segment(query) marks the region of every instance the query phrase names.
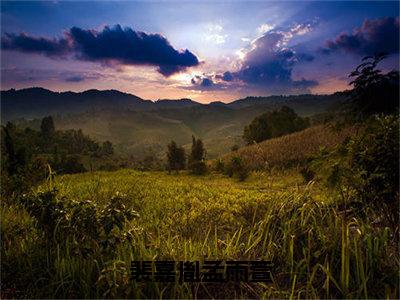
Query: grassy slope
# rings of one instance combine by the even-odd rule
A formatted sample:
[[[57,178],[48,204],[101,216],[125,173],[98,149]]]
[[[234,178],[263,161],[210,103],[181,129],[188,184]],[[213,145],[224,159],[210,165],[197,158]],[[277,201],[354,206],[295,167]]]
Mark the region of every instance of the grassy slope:
[[[355,134],[354,128],[348,127],[340,130],[336,130],[326,125],[313,126],[302,131],[276,138],[271,139],[260,143],[244,147],[236,151],[222,156],[221,159],[226,162],[235,156],[241,156],[247,166],[251,169],[270,169],[276,167],[285,167],[300,164],[306,160],[308,156],[315,154],[322,148],[330,148],[340,143],[347,137]]]
[[[62,252],[57,255],[58,259],[47,266],[45,258],[40,261],[38,253],[45,254],[26,213],[5,208],[2,212],[2,237],[6,247],[1,249],[4,264],[11,263],[17,280],[21,280],[30,290],[28,297],[100,297],[106,289],[96,280],[107,262],[118,261],[118,277],[110,270],[111,281],[120,285],[118,289],[113,290],[114,297],[165,298],[207,298],[211,295],[215,298],[303,297],[307,298],[334,297],[354,297],[396,298],[398,294],[396,255],[388,253],[390,238],[385,229],[374,228],[358,218],[346,219],[331,204],[336,202],[335,195],[316,184],[304,185],[297,173],[267,175],[260,173],[251,175],[248,182],[240,183],[219,175],[212,174],[204,177],[194,177],[183,173],[171,175],[159,172],[137,172],[128,169],[115,172],[99,172],[57,177],[55,185],[62,195],[78,200],[90,199],[104,206],[116,191],[129,195],[127,205],[138,211],[141,216],[129,225],[135,232],[134,238],[130,244],[121,246],[108,256],[83,258]],[[145,284],[135,285],[128,280],[129,260],[202,260],[205,256],[212,259],[236,260],[272,259],[274,263],[274,282],[267,284],[245,284],[234,286],[230,284],[187,285]],[[41,284],[36,284],[38,276],[43,276]],[[46,272],[52,275],[46,280]]]

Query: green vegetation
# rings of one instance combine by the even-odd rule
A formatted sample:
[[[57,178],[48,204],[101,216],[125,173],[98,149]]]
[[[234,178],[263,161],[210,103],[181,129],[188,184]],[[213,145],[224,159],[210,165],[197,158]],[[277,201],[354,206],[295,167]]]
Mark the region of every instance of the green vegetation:
[[[2,195],[9,197],[16,193],[20,193],[28,191],[32,185],[36,184],[47,177],[49,174],[49,165],[53,173],[62,174],[67,174],[78,173],[86,171],[83,161],[86,157],[90,158],[90,164],[94,161],[101,161],[112,156],[113,152],[113,146],[111,142],[107,141],[100,146],[99,144],[83,134],[81,130],[56,131],[52,116],[44,117],[41,123],[41,130],[37,131],[27,128],[23,130],[9,122],[1,128],[2,143],[1,152],[2,159],[1,172]]]
[[[354,127],[349,125],[338,130],[329,125],[319,125],[305,129],[305,130],[269,140],[256,144],[244,147],[234,152],[221,156],[221,160],[225,163],[229,162],[233,157],[237,156],[241,157],[245,165],[251,170],[264,170],[285,169],[289,167],[301,167],[313,153],[317,153],[322,148],[331,148],[345,140],[348,137],[352,136],[356,131]]]
[[[399,217],[398,213],[399,199],[399,172],[398,168],[399,158],[399,125],[398,116],[389,116],[375,116],[366,121],[357,136],[346,140],[329,151],[323,150],[314,158],[309,161],[306,168],[320,179],[326,182],[327,186],[341,192],[342,204],[356,211],[362,215],[367,215],[366,209],[370,208],[380,213],[386,224],[390,226],[397,237]],[[303,172],[304,178],[306,179],[307,173]]]
[[[349,84],[353,85],[353,89],[351,92],[352,104],[350,108],[351,113],[358,119],[378,113],[385,113],[387,114],[397,110],[399,106],[399,72],[394,70],[385,74],[381,74],[381,71],[376,68],[379,62],[388,56],[384,54],[375,54],[377,55],[364,57],[363,62],[348,76],[356,78]]]
[[[82,130],[57,131],[52,117],[43,118],[38,131],[28,128],[23,129],[10,123],[2,127],[1,220],[1,298],[308,298],[399,298],[399,265],[399,118],[397,108],[385,109],[374,105],[355,117],[348,109],[331,113],[339,122],[308,126],[308,120],[300,117],[288,107],[266,113],[255,119],[245,130],[249,142],[260,141],[247,146],[232,148],[232,152],[206,163],[207,142],[193,136],[186,169],[188,141],[168,139],[162,149],[151,151],[142,159],[116,157],[112,143],[107,141],[100,144],[83,134]],[[130,261],[201,261],[206,260],[273,260],[272,281],[267,283],[195,283],[137,282],[130,280]],[[373,62],[365,62],[356,72],[355,87],[351,93],[350,111],[354,110],[380,87],[381,78],[386,84],[392,84],[374,70],[379,57]],[[185,128],[185,132],[207,132],[207,127],[226,120],[205,124],[220,113],[207,114],[202,106],[188,107],[192,114],[182,114],[183,122],[170,119],[178,110],[164,110],[162,119],[174,128]],[[125,124],[124,133],[110,133],[130,139],[132,125],[123,116],[115,123]],[[236,131],[239,122],[219,129],[212,141],[219,142],[218,135]],[[141,116],[153,127],[154,115],[145,111]],[[219,116],[223,119],[229,114],[236,114],[225,107]],[[252,111],[252,107],[240,102],[241,112]],[[158,138],[143,130],[143,137]],[[167,153],[163,161],[158,154],[159,150]],[[185,122],[195,116],[189,127]],[[139,112],[126,112],[126,117],[135,114]],[[372,90],[364,95],[360,90]]]
[[[243,137],[247,143],[247,144],[258,143],[274,137],[278,137],[298,131],[302,130],[309,126],[309,120],[299,117],[290,107],[283,106],[280,110],[276,110],[271,112],[268,112],[257,117],[248,125],[244,128],[244,132]]]
[[[239,183],[219,175],[195,177],[182,174],[168,175],[164,173],[123,170],[112,173],[101,172],[62,176],[44,185],[23,201],[31,206],[16,204],[2,207],[2,289],[14,288],[17,297],[51,297],[60,298],[79,297],[187,298],[230,297],[257,298],[261,297],[342,298],[396,298],[398,294],[398,254],[390,230],[382,226],[373,226],[363,218],[344,212],[336,203],[337,193],[330,193],[320,184],[302,184],[301,177],[293,173],[272,176],[255,172],[246,183]],[[232,260],[273,259],[273,283],[231,286],[210,284],[179,285],[158,283],[134,283],[129,281],[129,265],[131,260],[201,260],[205,258]],[[45,202],[48,217],[41,219],[40,206],[37,201]],[[374,219],[376,214],[370,210],[369,218]],[[59,193],[51,192],[54,187]]]
[[[168,166],[167,164],[167,169],[169,172],[175,170],[173,171],[177,171],[185,169],[186,162],[186,158],[185,151],[182,147],[178,147],[175,141],[170,141],[172,142],[168,145],[167,160]]]
[[[192,144],[191,153],[188,160],[188,167],[194,175],[202,175],[206,173],[207,171],[207,167],[205,161],[205,151],[202,140],[200,139],[196,139],[193,135],[192,140]]]

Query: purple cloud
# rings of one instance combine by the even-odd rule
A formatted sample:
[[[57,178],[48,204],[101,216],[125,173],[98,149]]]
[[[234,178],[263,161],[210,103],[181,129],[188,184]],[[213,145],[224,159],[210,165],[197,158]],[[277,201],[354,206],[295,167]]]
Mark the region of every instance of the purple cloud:
[[[399,51],[399,26],[400,22],[399,17],[394,18],[392,17],[385,17],[380,19],[370,20],[365,20],[361,27],[355,28],[351,34],[346,33],[342,33],[333,40],[328,40],[325,47],[321,49],[323,53],[328,54],[335,51],[342,50],[350,53],[354,53],[362,55],[372,55],[378,52],[384,52],[389,54],[398,53]]]
[[[1,39],[1,48],[4,50],[11,50],[23,52],[28,53],[35,53],[45,55],[50,57],[63,56],[70,53],[71,49],[71,45],[68,40],[64,38],[60,39],[50,39],[42,37],[33,37],[28,35],[24,33],[17,34],[9,33],[5,33]]]
[[[66,82],[81,82],[85,80],[85,77],[80,75],[76,75],[74,76],[70,76],[66,78],[65,79]]]
[[[186,68],[196,66],[200,64],[199,60],[193,53],[188,50],[177,50],[173,48],[167,39],[159,34],[149,34],[139,31],[135,31],[130,28],[123,28],[119,25],[112,27],[105,26],[102,31],[92,30],[86,30],[76,27],[74,27],[64,33],[64,37],[59,39],[51,39],[40,37],[33,37],[26,34],[18,34],[20,35],[5,33],[1,40],[2,49],[7,50],[11,50],[29,53],[36,53],[52,57],[58,57],[68,55],[75,55],[75,58],[82,60],[125,65],[144,65],[157,66],[160,73],[167,77],[175,73],[185,70]]]
[[[240,69],[236,72],[231,73],[234,78],[259,89],[274,92],[279,92],[306,91],[311,87],[318,85],[317,81],[304,79],[297,81],[292,78],[292,70],[294,65],[300,61],[312,61],[314,56],[304,53],[297,54],[295,50],[287,47],[288,35],[284,32],[273,32],[269,31],[252,43],[252,47],[249,51],[245,53]]]

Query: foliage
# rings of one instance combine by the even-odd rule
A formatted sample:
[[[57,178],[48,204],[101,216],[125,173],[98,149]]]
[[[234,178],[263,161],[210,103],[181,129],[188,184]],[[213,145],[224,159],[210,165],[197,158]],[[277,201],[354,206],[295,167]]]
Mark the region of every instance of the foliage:
[[[399,295],[398,278],[399,251],[391,230],[359,217],[344,218],[336,204],[335,196],[317,181],[306,186],[298,174],[260,174],[240,183],[216,174],[199,177],[189,176],[183,173],[170,175],[159,172],[142,172],[130,170],[121,170],[116,172],[98,172],[56,176],[53,186],[59,191],[48,201],[62,204],[49,206],[56,208],[60,205],[66,211],[54,213],[54,231],[50,238],[51,247],[47,248],[42,228],[30,210],[13,205],[1,207],[2,265],[2,292],[7,290],[11,298],[159,298],[189,299],[194,298],[305,298],[310,299],[333,298],[382,298],[397,299]],[[218,284],[179,285],[154,282],[133,282],[129,280],[129,268],[131,260],[148,260],[201,261],[205,257],[220,260],[273,260],[273,281],[267,284],[249,283],[240,285]],[[128,208],[140,212],[140,217],[125,222],[122,232],[116,223],[107,238],[102,216],[123,214]],[[39,200],[45,203],[43,193],[49,189],[46,184],[28,198],[31,203]],[[109,203],[112,196],[119,198],[114,204]],[[104,218],[108,220],[115,220],[114,216]]]
[[[32,148],[20,142],[16,137],[17,128],[11,123],[7,123],[7,125],[1,127],[1,136],[2,140],[1,145],[1,195],[8,199],[10,199],[17,195],[27,191],[33,186],[45,178],[46,174],[46,162],[39,157],[34,157],[32,154]]]
[[[363,118],[373,114],[382,113],[393,113],[399,108],[399,71],[391,71],[383,75],[381,70],[376,69],[378,63],[382,61],[387,55],[382,53],[371,56],[367,56],[362,59],[363,62],[348,76],[355,78],[349,84],[354,86],[351,92],[352,106],[352,113],[358,118]]]
[[[53,136],[55,132],[55,128],[53,118],[50,116],[48,116],[43,118],[41,124],[41,128],[40,126],[41,131],[40,131],[44,139],[51,139]]]
[[[312,170],[312,168],[310,168],[308,161],[300,170],[300,174],[301,174],[303,178],[305,183],[307,183],[311,181],[315,178],[315,171]]]
[[[53,170],[59,174],[70,174],[83,172],[87,171],[81,159],[85,156],[101,158],[113,156],[113,144],[107,140],[100,148],[99,144],[83,134],[81,130],[55,131],[52,116],[43,118],[41,125],[41,131],[36,131],[29,128],[21,129],[9,122],[1,128],[2,145],[1,150],[2,162],[1,171],[2,195],[10,195],[26,192],[34,185],[47,177],[48,164]]]
[[[114,153],[114,151],[112,143],[110,141],[106,141],[104,142],[103,142],[101,151],[103,155],[113,155]]]
[[[280,110],[277,110],[270,112],[265,113],[257,117],[248,125],[244,128],[244,132],[243,137],[248,144],[257,143],[276,137],[282,136],[291,133],[302,130],[309,126],[309,120],[299,117],[294,111],[294,110],[286,106],[282,106]]]
[[[399,157],[399,121],[396,115],[372,117],[365,123],[361,133],[353,138],[345,140],[342,144],[330,151],[325,151],[321,152],[319,157],[313,162],[314,166],[314,171],[322,177],[330,187],[339,190],[344,201],[350,206],[362,208],[362,212],[365,213],[365,208],[370,207],[381,214],[385,223],[393,228],[398,227],[399,183],[399,171],[398,167]]]
[[[126,207],[125,203],[128,201],[127,196],[117,192],[104,207],[98,206],[95,202],[88,200],[78,201],[70,199],[64,196],[60,197],[56,189],[51,189],[41,192],[25,194],[20,197],[19,201],[28,212],[36,221],[38,226],[43,232],[47,243],[47,247],[52,247],[49,243],[61,245],[64,241],[69,240],[73,241],[75,250],[84,255],[92,251],[96,248],[95,244],[99,242],[103,249],[112,249],[117,244],[122,242],[124,237],[128,237],[124,231],[125,224],[130,222],[134,218],[139,216],[132,208]]]
[[[188,167],[191,171],[194,174],[198,175],[202,175],[206,173],[207,171],[207,167],[205,161],[205,151],[202,140],[200,139],[196,139],[193,135],[192,137],[192,142],[191,153],[188,160]]]
[[[185,153],[183,147],[178,147],[175,141],[170,141],[172,142],[168,145],[167,160],[167,164],[168,162],[167,168],[169,172],[173,170],[176,171],[185,169],[186,160]]]
[[[240,181],[244,181],[249,175],[249,171],[247,167],[245,166],[241,157],[232,157],[232,158],[230,162],[226,167],[225,172],[229,177],[233,177],[233,176],[237,177]]]

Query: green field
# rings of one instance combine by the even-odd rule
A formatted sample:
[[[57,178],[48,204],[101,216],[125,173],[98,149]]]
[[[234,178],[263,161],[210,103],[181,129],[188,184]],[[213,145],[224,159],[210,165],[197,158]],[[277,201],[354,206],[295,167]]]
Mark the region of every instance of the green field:
[[[107,237],[110,248],[101,248],[101,238],[90,237],[88,221],[78,232],[68,231],[66,224],[73,225],[73,217],[67,213],[67,223],[56,224],[50,236],[46,237],[34,224],[34,220],[18,205],[2,206],[2,284],[11,297],[90,298],[106,297],[121,298],[348,298],[395,298],[399,295],[398,282],[399,257],[388,228],[377,226],[344,212],[338,195],[317,182],[304,183],[300,175],[294,171],[283,173],[253,173],[245,183],[217,174],[198,177],[184,173],[168,175],[162,172],[141,172],[130,169],[113,172],[100,172],[61,176],[42,185],[37,189],[44,191],[52,187],[57,188],[59,201],[70,201],[75,208],[82,204],[84,221],[90,211],[99,212],[116,194],[127,209],[132,207],[139,215],[124,224],[122,229],[115,228]],[[135,283],[129,280],[130,260],[148,260],[201,261],[205,258],[227,260],[246,260],[269,259],[274,262],[272,283],[210,284]],[[64,243],[54,243],[59,237]]]

